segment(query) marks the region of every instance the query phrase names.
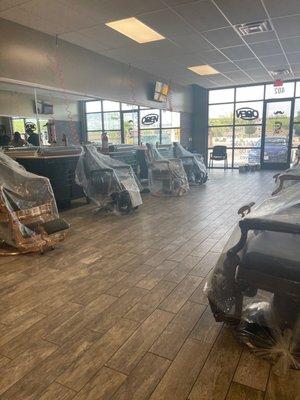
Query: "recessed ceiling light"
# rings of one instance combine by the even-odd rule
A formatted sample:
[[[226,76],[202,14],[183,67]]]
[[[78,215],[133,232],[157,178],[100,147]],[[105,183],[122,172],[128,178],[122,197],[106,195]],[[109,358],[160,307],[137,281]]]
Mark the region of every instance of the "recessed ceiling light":
[[[146,43],[161,40],[166,38],[137,19],[133,17],[132,18],[128,18],[120,20],[109,22],[105,24],[115,30],[126,36],[139,43]]]
[[[210,75],[219,74],[219,72],[215,69],[209,65],[202,65],[198,66],[188,67],[188,69],[200,75]]]

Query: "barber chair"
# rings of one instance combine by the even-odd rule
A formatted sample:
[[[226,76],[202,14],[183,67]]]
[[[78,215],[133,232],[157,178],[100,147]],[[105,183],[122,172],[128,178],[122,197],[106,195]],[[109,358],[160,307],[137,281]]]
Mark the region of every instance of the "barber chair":
[[[300,369],[300,185],[294,185],[262,203],[253,213],[249,215],[252,205],[242,207],[241,214],[246,215],[239,221],[240,238],[236,244],[232,246],[233,239],[217,263],[209,283],[206,288],[210,305],[216,321],[222,321],[234,326],[238,339],[245,344],[258,355],[275,363],[281,372],[291,368]],[[262,296],[266,301],[261,301]],[[238,234],[238,228],[234,234]]]
[[[180,196],[187,192],[189,189],[188,179],[180,159],[167,159],[160,155],[157,149],[151,144],[147,143],[147,159],[149,183],[151,193],[155,195]]]
[[[208,177],[207,170],[203,160],[203,157],[199,154],[194,154],[190,152],[183,148],[183,147],[180,143],[174,142],[173,145],[173,153],[174,157],[181,160],[190,184],[199,184],[199,185],[203,184],[207,181]]]
[[[79,160],[76,169],[76,182],[83,188],[87,198],[93,201],[102,209],[106,211],[116,211],[122,213],[128,213],[138,208],[142,203],[140,192],[141,188],[137,178],[133,172],[132,167],[118,160],[112,158],[106,155],[100,154],[94,146],[85,146],[84,151]]]
[[[59,217],[54,197],[49,179],[27,172],[23,167],[6,155],[2,153],[0,155],[0,238],[1,244],[0,251],[0,255],[11,255],[23,253],[36,252],[42,253],[47,250],[53,249],[56,244],[64,239],[70,226],[65,220]]]
[[[273,192],[272,195],[274,195],[278,193],[286,187],[290,186],[296,183],[300,183],[300,164],[296,163],[292,168],[288,169],[282,173],[277,174],[275,175],[274,176],[276,187]]]

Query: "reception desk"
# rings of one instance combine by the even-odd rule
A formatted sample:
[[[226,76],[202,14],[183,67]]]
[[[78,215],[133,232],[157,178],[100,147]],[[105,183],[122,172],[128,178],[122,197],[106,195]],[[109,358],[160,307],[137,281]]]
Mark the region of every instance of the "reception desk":
[[[28,171],[38,175],[45,176],[50,180],[58,206],[63,207],[70,206],[72,200],[83,197],[84,195],[82,188],[77,185],[75,181],[75,171],[80,153],[80,149],[56,148],[45,149],[35,148],[30,148],[26,149],[22,148],[23,149],[7,150],[6,154],[17,161],[20,164]]]

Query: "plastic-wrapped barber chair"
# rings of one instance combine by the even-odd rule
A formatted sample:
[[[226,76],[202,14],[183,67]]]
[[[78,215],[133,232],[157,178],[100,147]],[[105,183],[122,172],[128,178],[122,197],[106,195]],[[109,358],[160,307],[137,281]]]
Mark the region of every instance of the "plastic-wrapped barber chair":
[[[267,200],[240,221],[211,275],[210,279],[206,286],[206,290],[212,311],[217,321],[224,321],[235,326],[235,332],[239,340],[247,345],[258,355],[276,364],[278,373],[284,373],[290,368],[300,369],[300,185],[293,185]],[[250,210],[251,205],[240,210],[245,213]]]
[[[186,173],[183,167],[181,159],[167,159],[160,155],[157,149],[151,144],[147,143],[147,159],[148,171],[149,185],[151,193],[155,195],[170,196],[181,196],[189,190],[189,185]]]
[[[282,190],[294,184],[299,183],[300,183],[300,165],[299,163],[292,165],[292,168],[288,169],[282,173],[281,173],[274,175],[275,182],[276,186],[272,194],[274,195],[278,193]]]
[[[5,154],[0,153],[0,238],[1,242],[0,255],[10,255],[22,253],[37,252],[43,253],[45,250],[54,248],[55,244],[63,240],[69,227],[68,223],[59,217],[56,204],[51,185],[48,179],[28,172],[20,165]]]
[[[140,192],[142,188],[131,166],[110,157],[102,154],[97,151],[96,147],[88,145],[84,147],[84,152],[80,157],[76,169],[76,181],[83,189],[88,199],[90,199],[98,205],[99,209],[103,209],[107,211],[115,211],[123,213],[127,213],[139,207],[142,203]]]
[[[190,184],[203,184],[207,181],[208,177],[207,170],[203,160],[202,156],[198,154],[194,154],[183,148],[181,144],[174,141],[172,151],[174,157],[180,159],[182,162]]]

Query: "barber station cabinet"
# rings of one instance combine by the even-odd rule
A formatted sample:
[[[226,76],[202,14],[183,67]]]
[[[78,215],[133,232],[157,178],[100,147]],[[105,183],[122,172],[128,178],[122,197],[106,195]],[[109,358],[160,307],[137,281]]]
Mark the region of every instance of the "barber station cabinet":
[[[76,166],[80,155],[65,155],[63,156],[39,157],[17,157],[16,161],[20,163],[26,170],[35,174],[44,176],[50,179],[56,201],[60,208],[71,206],[71,201],[85,196],[84,195],[82,188],[75,183],[75,174]]]

